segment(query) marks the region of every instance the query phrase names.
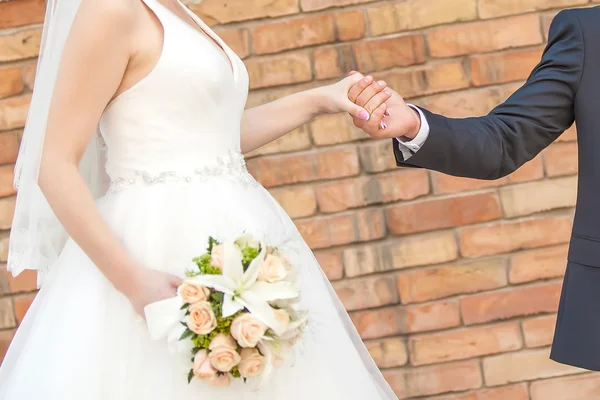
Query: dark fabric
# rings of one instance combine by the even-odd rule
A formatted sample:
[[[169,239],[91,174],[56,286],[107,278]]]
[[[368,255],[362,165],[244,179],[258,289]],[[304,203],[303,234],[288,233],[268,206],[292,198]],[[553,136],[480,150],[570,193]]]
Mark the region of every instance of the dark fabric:
[[[530,160],[562,134],[575,120],[577,127],[579,167],[578,197],[568,258],[569,264],[562,297],[552,358],[560,362],[600,370],[600,176],[600,44],[600,6],[560,11],[552,22],[548,42],[540,62],[534,69],[524,85],[505,101],[485,116],[473,118],[449,118],[423,110],[430,127],[429,137],[418,152],[405,161],[396,143],[393,147],[398,166],[426,168],[452,175],[482,179],[496,179],[511,173]]]
[[[569,261],[567,268],[563,285],[553,345],[550,358],[561,363],[600,372],[600,268],[585,266]]]

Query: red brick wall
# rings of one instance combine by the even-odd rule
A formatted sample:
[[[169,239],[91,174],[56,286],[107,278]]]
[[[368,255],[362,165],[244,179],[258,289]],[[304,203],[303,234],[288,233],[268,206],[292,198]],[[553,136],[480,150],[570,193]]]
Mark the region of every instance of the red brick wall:
[[[420,170],[396,169],[389,142],[372,142],[351,126],[347,116],[325,116],[255,153],[248,162],[252,172],[284,206],[314,250],[374,356],[400,398],[423,398],[441,400],[588,400],[598,396],[600,377],[548,361],[576,191],[576,130],[571,129],[535,159],[510,176],[494,182],[472,181]],[[541,56],[550,20],[560,8],[590,6],[600,0],[422,0],[387,1],[353,0],[208,0],[190,6],[217,30],[245,61],[251,77],[250,105],[256,105],[296,91],[333,81],[353,69],[374,74],[414,102],[450,116],[483,115],[517,88]],[[0,0],[0,263],[6,261],[6,249],[13,208],[12,169],[30,96],[44,5],[44,0]],[[4,350],[35,293],[33,273],[14,279],[0,271],[0,355]]]

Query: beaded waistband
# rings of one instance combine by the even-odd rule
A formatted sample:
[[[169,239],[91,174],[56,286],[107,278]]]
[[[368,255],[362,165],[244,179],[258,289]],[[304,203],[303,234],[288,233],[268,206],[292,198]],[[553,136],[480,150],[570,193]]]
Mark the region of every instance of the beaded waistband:
[[[152,185],[164,183],[191,183],[205,181],[212,179],[223,179],[232,180],[246,185],[250,185],[254,186],[258,184],[250,174],[247,169],[245,161],[242,155],[236,152],[230,152],[229,154],[217,158],[214,164],[200,168],[193,169],[188,172],[179,172],[174,170],[158,172],[150,172],[146,170],[135,170],[129,171],[125,176],[121,176],[111,180],[108,193],[112,193],[120,191],[128,187],[139,185]]]

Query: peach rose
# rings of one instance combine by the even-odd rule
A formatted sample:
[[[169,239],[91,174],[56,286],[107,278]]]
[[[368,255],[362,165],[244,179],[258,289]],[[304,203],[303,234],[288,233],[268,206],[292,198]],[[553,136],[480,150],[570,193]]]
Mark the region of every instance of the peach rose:
[[[179,289],[179,292],[182,298],[185,303],[192,304],[197,302],[204,301],[208,300],[210,293],[210,289],[206,288],[206,287],[189,283],[183,283]]]
[[[205,381],[211,381],[217,377],[218,372],[212,365],[209,359],[207,350],[203,349],[198,351],[194,357],[193,368],[192,367],[194,376],[200,380]]]
[[[266,365],[266,361],[265,357],[261,355],[257,349],[254,348],[250,349],[242,349],[241,354],[241,361],[239,365],[239,370],[242,377],[247,378],[255,377],[261,374],[264,370]]]
[[[228,374],[220,374],[210,382],[213,387],[228,387],[231,383],[231,375],[227,373]]]
[[[210,353],[209,358],[213,366],[220,372],[228,372],[240,362],[241,358],[237,351],[237,343],[232,337],[224,334],[218,334],[212,341],[209,346]]]
[[[210,264],[215,267],[222,271],[223,267],[224,257],[224,246],[222,245],[215,245],[217,246],[213,246],[211,253],[211,259]]]
[[[246,348],[255,347],[262,338],[267,330],[267,326],[250,314],[248,313],[244,313],[233,320],[230,330],[233,337],[241,347]]]
[[[287,277],[288,271],[288,266],[286,260],[276,255],[270,254],[267,255],[260,268],[257,280],[265,282],[272,283],[283,281]]]
[[[189,313],[186,324],[191,331],[200,335],[206,335],[213,331],[217,326],[217,320],[212,309],[212,304],[206,301],[202,301],[191,305],[188,308]]]
[[[279,309],[275,310],[275,316],[278,321],[282,324],[282,328],[284,331],[288,329],[287,328],[290,322],[290,317],[287,311],[286,311],[282,309]]]

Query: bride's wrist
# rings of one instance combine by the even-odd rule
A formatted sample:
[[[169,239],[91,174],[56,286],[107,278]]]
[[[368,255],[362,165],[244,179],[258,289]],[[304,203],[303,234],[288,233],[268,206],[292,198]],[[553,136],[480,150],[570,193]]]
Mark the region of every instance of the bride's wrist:
[[[139,291],[139,287],[140,279],[143,274],[143,268],[136,264],[125,267],[127,268],[122,268],[121,272],[112,282],[116,289],[124,295],[129,298],[136,295]]]
[[[319,115],[324,114],[329,112],[329,108],[331,105],[331,100],[328,96],[326,86],[323,86],[312,89],[305,92],[307,96],[306,102],[311,114],[313,118]]]

